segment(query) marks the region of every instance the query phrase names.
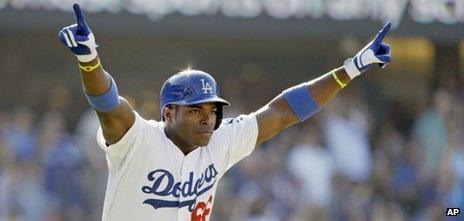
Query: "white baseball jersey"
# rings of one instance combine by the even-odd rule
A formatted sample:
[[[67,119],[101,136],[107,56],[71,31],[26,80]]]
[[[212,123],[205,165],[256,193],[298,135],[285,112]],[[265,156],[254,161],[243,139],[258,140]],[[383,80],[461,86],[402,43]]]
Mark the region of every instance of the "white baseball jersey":
[[[225,119],[220,127],[214,132],[208,145],[204,147],[199,147],[186,155],[164,134],[164,123],[152,120],[148,121],[144,119],[135,112],[136,118],[134,124],[118,142],[107,147],[100,128],[97,135],[99,146],[105,151],[109,169],[109,174],[102,221],[126,221],[131,220],[142,221],[146,220],[181,221],[207,221],[211,217],[215,193],[219,180],[230,167],[252,152],[257,141],[258,129],[256,117],[254,114],[240,116],[233,119]]]

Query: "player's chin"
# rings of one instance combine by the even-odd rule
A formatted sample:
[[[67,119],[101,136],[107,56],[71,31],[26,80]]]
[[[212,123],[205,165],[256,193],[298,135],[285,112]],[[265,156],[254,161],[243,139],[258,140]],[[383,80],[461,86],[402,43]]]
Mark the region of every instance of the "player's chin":
[[[196,133],[196,144],[199,146],[205,146],[209,144],[212,134],[213,133]]]

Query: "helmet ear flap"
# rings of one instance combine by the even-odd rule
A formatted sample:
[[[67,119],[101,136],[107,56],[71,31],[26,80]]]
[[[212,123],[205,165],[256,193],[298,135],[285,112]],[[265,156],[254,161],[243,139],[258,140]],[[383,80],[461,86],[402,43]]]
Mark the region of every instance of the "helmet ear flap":
[[[223,114],[223,105],[219,103],[215,104],[217,105],[216,118],[216,122],[214,128],[214,130],[218,129],[222,122]]]

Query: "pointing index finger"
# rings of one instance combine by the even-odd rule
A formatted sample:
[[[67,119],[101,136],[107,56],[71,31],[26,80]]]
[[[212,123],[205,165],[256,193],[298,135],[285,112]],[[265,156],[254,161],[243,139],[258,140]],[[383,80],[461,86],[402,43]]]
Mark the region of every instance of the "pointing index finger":
[[[82,27],[86,25],[84,17],[81,9],[79,5],[79,3],[78,5],[77,3],[73,5],[73,7],[75,14],[76,19],[78,26]]]
[[[379,45],[380,43],[380,41],[381,43],[388,32],[391,26],[391,22],[387,22],[379,32],[376,36],[374,40],[374,42],[378,43]]]

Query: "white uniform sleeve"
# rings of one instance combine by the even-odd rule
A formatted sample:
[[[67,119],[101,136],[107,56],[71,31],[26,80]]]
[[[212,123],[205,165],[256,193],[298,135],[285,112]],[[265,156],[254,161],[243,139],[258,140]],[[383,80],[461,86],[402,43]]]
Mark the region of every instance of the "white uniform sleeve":
[[[132,158],[134,154],[137,150],[142,148],[145,143],[146,135],[149,130],[149,123],[144,119],[136,112],[134,112],[135,116],[135,120],[132,126],[118,142],[107,146],[102,132],[102,128],[100,126],[97,133],[97,142],[100,147],[105,151],[107,157],[107,161],[110,175],[115,176],[119,173]]]
[[[223,146],[227,148],[224,151],[225,152],[224,161],[226,170],[227,170],[239,161],[250,154],[253,150],[256,144],[258,135],[258,126],[256,117],[254,113],[247,115],[240,115],[239,117],[235,118],[224,119],[220,127],[217,132],[218,137],[224,142]]]

